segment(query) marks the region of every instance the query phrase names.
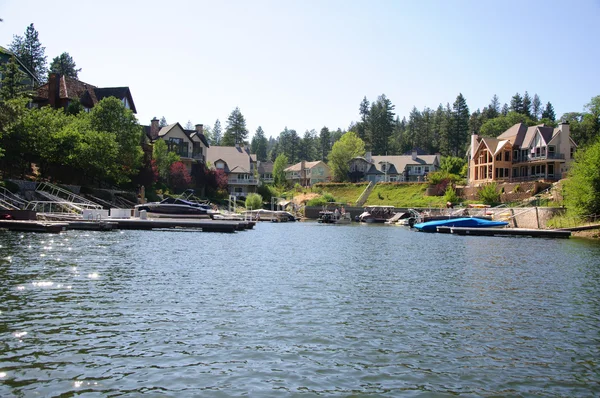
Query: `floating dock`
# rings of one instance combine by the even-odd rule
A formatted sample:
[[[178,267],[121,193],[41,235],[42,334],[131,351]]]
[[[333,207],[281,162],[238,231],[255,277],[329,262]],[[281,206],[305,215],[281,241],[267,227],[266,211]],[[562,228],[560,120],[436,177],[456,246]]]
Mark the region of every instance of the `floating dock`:
[[[50,221],[52,222],[31,220],[26,221],[16,220],[0,220],[0,229],[5,229],[13,231],[53,233],[58,233],[67,230],[84,230],[107,231],[119,229],[145,230],[160,229],[177,229],[196,230],[204,232],[223,232],[232,233],[236,231],[241,231],[254,228],[255,222],[249,221],[237,221],[202,219],[144,219],[133,218],[129,219],[114,219],[98,221],[87,221],[83,220],[69,221]]]
[[[440,233],[450,233],[458,235],[489,236],[527,236],[534,237],[557,238],[569,238],[571,235],[571,231],[559,230],[530,229],[516,228],[478,228],[456,227],[438,227],[437,230]]]

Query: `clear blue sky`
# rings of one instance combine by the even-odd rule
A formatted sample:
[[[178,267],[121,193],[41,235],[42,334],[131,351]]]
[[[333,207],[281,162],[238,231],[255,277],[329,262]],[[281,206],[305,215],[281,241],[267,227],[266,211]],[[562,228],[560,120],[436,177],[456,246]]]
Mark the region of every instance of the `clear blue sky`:
[[[600,0],[546,1],[535,0],[403,1],[274,0],[270,1],[153,1],[106,0],[63,3],[44,1],[2,0],[0,7],[0,44],[7,47],[15,34],[23,35],[27,26],[33,22],[49,61],[66,50],[81,69],[80,80],[101,87],[130,86],[141,124],[149,124],[150,118],[165,116],[168,122],[213,124],[219,118],[224,128],[228,116],[237,105],[246,119],[251,136],[260,124],[268,137],[276,137],[286,126],[302,135],[307,130],[346,128],[359,118],[358,106],[364,96],[373,101],[383,92],[391,100],[399,117],[407,116],[414,105],[419,109],[453,102],[461,91],[471,112],[487,105],[494,94],[507,104],[516,92],[539,95],[543,103],[551,101],[558,116],[571,111],[581,111],[593,96],[600,95]]]

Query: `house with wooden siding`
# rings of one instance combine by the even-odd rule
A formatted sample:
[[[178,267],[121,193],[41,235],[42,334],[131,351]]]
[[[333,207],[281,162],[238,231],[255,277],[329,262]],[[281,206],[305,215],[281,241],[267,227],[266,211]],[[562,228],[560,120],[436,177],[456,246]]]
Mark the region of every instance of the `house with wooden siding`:
[[[492,182],[512,182],[536,180],[556,181],[562,178],[568,170],[576,148],[576,143],[571,139],[568,121],[555,128],[543,124],[535,126],[528,126],[523,123],[517,123],[496,138],[482,137],[472,134],[469,155],[469,185],[476,185]]]

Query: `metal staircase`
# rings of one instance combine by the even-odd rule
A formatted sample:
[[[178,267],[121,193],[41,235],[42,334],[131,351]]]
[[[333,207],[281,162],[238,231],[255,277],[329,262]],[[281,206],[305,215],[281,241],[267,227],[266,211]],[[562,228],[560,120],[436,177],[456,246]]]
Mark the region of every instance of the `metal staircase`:
[[[27,202],[11,192],[4,187],[0,187],[0,208],[7,210],[16,210],[25,209],[28,203]]]
[[[375,186],[375,182],[371,181],[370,181],[368,185],[365,189],[361,194],[355,204],[356,207],[362,207],[367,200],[368,198]]]
[[[49,183],[45,182],[37,184],[35,193],[47,199],[47,201],[33,201],[28,203],[26,209],[36,211],[42,213],[55,213],[79,215],[86,209],[101,210],[102,206],[65,189]]]

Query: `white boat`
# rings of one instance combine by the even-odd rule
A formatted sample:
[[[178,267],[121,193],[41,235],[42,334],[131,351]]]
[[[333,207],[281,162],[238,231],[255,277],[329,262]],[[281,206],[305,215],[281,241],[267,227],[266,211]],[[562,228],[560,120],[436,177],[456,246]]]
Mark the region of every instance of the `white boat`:
[[[329,210],[322,210],[319,214],[318,222],[326,224],[350,224],[352,221],[350,213],[346,212],[341,212],[337,210],[333,211]]]
[[[361,222],[370,223],[383,223],[394,216],[395,212],[395,206],[378,206],[374,205],[372,206],[366,206],[363,213],[362,213],[357,217],[357,221]]]
[[[254,221],[264,221],[281,222],[296,221],[296,217],[292,213],[285,211],[276,211],[261,209],[256,210],[251,210],[245,211],[241,213],[243,218]]]

